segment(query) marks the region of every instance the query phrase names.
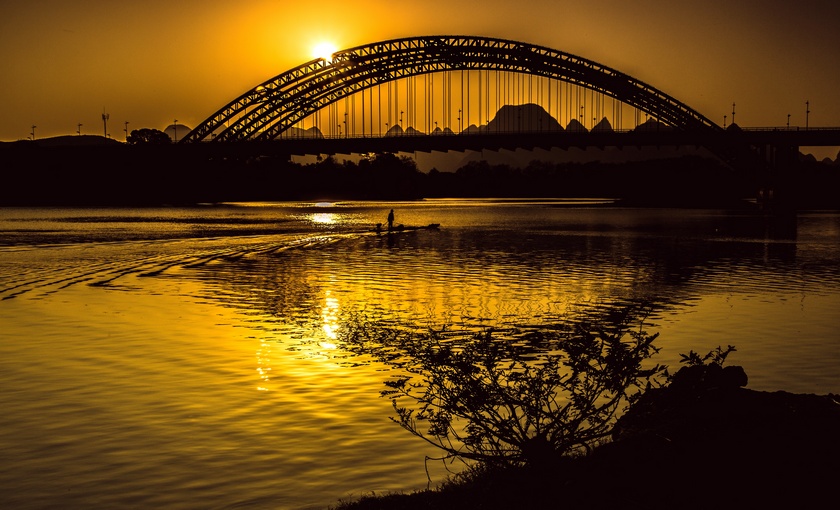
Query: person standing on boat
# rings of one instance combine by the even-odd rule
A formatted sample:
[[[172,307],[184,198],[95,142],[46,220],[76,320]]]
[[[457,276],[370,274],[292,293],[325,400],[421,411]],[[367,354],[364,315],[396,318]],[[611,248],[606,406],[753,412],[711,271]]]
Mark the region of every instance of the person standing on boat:
[[[394,215],[394,211],[392,208],[389,213],[387,218],[388,224],[388,231],[392,231],[393,229]]]

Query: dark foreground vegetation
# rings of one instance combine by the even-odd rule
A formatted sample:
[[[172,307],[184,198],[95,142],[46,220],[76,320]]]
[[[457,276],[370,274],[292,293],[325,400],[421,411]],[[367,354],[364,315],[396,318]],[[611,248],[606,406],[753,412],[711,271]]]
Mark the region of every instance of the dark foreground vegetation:
[[[292,163],[287,155],[257,155],[250,148],[215,150],[204,145],[186,146],[167,144],[57,144],[24,141],[0,144],[0,165],[4,185],[0,189],[0,206],[173,205],[235,201],[334,200],[408,200],[445,197],[602,197],[624,199],[627,203],[647,205],[712,206],[730,205],[755,196],[756,184],[750,176],[736,173],[714,159],[690,156],[672,159],[617,163],[550,163],[535,161],[521,169],[475,161],[455,172],[419,171],[411,159],[389,154],[368,155],[357,162],[338,162],[330,157],[308,165]],[[840,205],[836,190],[840,188],[840,165],[805,161],[788,188],[791,199],[808,207],[831,208]]]
[[[414,435],[440,448],[443,458],[472,466],[435,488],[408,494],[371,494],[335,507],[345,510],[393,509],[628,508],[806,508],[837,502],[836,482],[840,469],[840,397],[746,390],[748,378],[741,366],[723,366],[734,347],[719,348],[702,357],[693,351],[683,357],[684,366],[671,375],[665,368],[645,362],[657,350],[651,345],[656,337],[632,328],[625,314],[619,322],[604,328],[581,323],[571,328],[525,332],[497,343],[487,331],[466,341],[438,332],[419,334],[370,327],[350,328],[344,341],[407,373],[389,380],[383,395],[393,400],[396,416],[391,419]],[[620,418],[613,420],[619,402],[630,404]]]
[[[436,489],[407,494],[368,495],[336,506],[342,510],[411,509],[538,509],[571,508],[608,509],[695,509],[826,508],[837,503],[837,480],[840,475],[840,406],[837,397],[758,391],[732,387],[687,388],[680,386],[652,392],[620,423],[613,442],[595,449],[590,455],[546,468],[479,469],[454,478]]]

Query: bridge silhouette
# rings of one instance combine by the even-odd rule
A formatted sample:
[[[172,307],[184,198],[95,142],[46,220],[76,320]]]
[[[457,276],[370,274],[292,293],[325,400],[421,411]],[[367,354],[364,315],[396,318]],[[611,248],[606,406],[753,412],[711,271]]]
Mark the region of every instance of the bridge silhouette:
[[[791,127],[741,128],[735,124],[734,104],[730,127],[725,129],[674,97],[627,74],[588,59],[546,47],[497,38],[462,36],[428,36],[389,40],[337,51],[330,59],[318,58],[286,71],[250,89],[208,117],[178,142],[213,155],[271,155],[278,156],[518,149],[703,146],[733,168],[759,176],[757,187],[765,190],[779,187],[779,176],[797,168],[801,146],[840,146],[840,128]]]
[[[661,167],[639,186],[652,189],[670,177],[676,194],[692,188],[698,202],[730,185],[731,191],[803,204],[817,196],[824,203],[836,204],[835,190],[840,176],[800,163],[799,146],[840,146],[840,128],[784,127],[740,128],[733,121],[725,129],[667,93],[626,74],[593,61],[550,48],[496,38],[456,36],[427,36],[384,41],[335,52],[329,59],[314,59],[259,84],[216,111],[174,144],[131,144],[89,148],[59,145],[7,144],[1,155],[28,185],[9,188],[0,194],[0,202],[14,204],[120,203],[120,199],[138,203],[220,202],[233,197],[275,199],[280,187],[284,197],[294,198],[294,187],[304,182],[313,193],[324,183],[310,181],[318,166],[305,175],[274,170],[295,167],[293,156],[533,149],[680,147],[706,148],[729,168],[705,160],[699,169]],[[612,169],[586,167],[587,177],[575,177],[590,194],[606,183],[597,179]],[[114,167],[137,177],[132,187],[111,187]],[[567,182],[552,181],[536,191],[566,193]],[[379,196],[393,194],[394,182],[379,174],[383,189]],[[77,159],[81,173],[55,172]],[[436,186],[448,186],[447,177],[423,181]],[[649,173],[648,166],[635,166]],[[235,173],[241,180],[228,180]],[[347,175],[332,175],[338,181]]]

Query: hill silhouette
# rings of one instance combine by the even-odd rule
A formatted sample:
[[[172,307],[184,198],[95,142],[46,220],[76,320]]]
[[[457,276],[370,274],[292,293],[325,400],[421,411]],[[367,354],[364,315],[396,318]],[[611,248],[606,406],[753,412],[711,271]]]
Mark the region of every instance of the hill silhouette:
[[[34,141],[22,141],[18,143],[32,143],[41,147],[91,147],[89,146],[121,145],[119,141],[99,135],[63,135],[61,136],[51,137],[38,139]],[[14,144],[19,142],[10,142]]]

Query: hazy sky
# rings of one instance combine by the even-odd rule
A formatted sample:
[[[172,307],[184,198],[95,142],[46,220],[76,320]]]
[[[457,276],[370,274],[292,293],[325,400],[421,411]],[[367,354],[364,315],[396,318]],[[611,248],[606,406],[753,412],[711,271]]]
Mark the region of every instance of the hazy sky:
[[[313,57],[313,46],[324,40],[343,48],[399,37],[430,35],[470,35],[498,37],[542,45],[588,58],[626,73],[661,89],[721,124],[736,102],[737,123],[742,126],[784,126],[790,113],[792,125],[805,125],[805,100],[810,101],[810,126],[840,126],[840,2],[833,0],[577,0],[377,1],[180,0],[123,2],[111,0],[32,0],[1,3],[0,12],[0,98],[3,108],[0,118],[0,140],[27,139],[34,123],[37,138],[75,133],[79,122],[83,134],[103,134],[102,111],[110,113],[109,132],[122,141],[125,120],[130,130],[145,127],[163,129],[175,120],[192,127],[248,89]]]

